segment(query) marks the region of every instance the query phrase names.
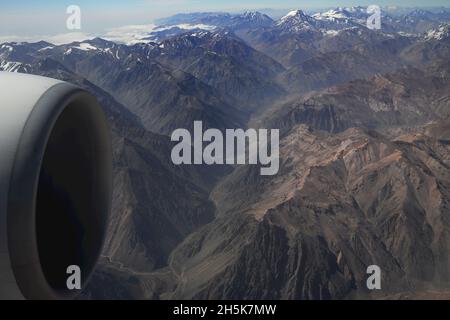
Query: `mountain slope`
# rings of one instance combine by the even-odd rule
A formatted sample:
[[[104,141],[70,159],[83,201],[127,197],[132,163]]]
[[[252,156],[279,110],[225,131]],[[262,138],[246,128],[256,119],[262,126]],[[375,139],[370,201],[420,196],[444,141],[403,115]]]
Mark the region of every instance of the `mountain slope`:
[[[188,33],[163,42],[160,46],[151,52],[151,56],[160,63],[171,68],[183,70],[193,75],[200,80],[216,89],[222,96],[234,98],[235,105],[244,110],[252,109],[271,101],[284,93],[283,88],[278,85],[275,80],[276,76],[285,69],[282,66],[270,58],[248,46],[230,32],[216,32]]]
[[[214,89],[193,76],[185,72],[173,70],[163,66],[150,57],[143,56],[145,52],[141,46],[127,46],[119,45],[100,39],[60,46],[35,55],[37,60],[50,56],[77,74],[87,79],[112,95],[117,100],[138,116],[146,128],[161,134],[171,134],[176,128],[190,128],[195,120],[202,120],[206,127],[212,127],[221,129],[241,126],[246,116],[245,112],[240,112],[230,104]],[[154,45],[150,44],[145,46],[151,51]]]
[[[282,105],[275,111],[268,112],[267,120],[262,122],[267,126],[279,128],[283,131],[287,131],[297,124],[305,123],[315,128],[331,132],[339,132],[351,127],[382,128],[394,126],[412,126],[422,124],[434,119],[444,119],[450,115],[450,102],[448,98],[449,87],[448,68],[448,63],[436,66],[426,72],[413,68],[404,68],[393,74],[377,75],[367,80],[357,80],[334,87],[287,104]]]
[[[350,295],[369,296],[365,283],[367,266],[377,264],[383,269],[383,294],[420,287],[422,280],[438,287],[448,285],[450,279],[449,266],[450,225],[447,215],[450,203],[448,146],[426,135],[404,136],[394,140],[388,140],[377,134],[358,130],[350,130],[332,137],[310,132],[306,127],[295,128],[283,141],[281,149],[282,167],[276,180],[271,182],[259,176],[254,168],[238,169],[215,190],[213,198],[221,210],[221,217],[186,240],[173,254],[174,268],[184,278],[170,298],[225,299],[340,299]],[[252,183],[250,187],[242,188],[241,177]]]

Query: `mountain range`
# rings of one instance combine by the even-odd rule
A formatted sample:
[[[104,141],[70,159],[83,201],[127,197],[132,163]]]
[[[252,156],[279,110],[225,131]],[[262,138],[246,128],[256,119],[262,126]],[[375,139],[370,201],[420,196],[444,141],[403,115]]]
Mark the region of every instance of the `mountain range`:
[[[93,279],[83,294],[83,299],[387,299],[423,297],[433,298],[450,293],[450,9],[430,11],[416,9],[396,14],[383,11],[381,31],[366,28],[368,14],[365,7],[349,7],[309,13],[297,9],[277,20],[259,12],[182,14],[161,20],[142,42],[128,45],[99,38],[60,45],[45,43],[0,43],[0,70],[42,75],[74,83],[93,93],[100,101],[111,123],[114,154],[114,187],[113,208],[106,245]],[[258,165],[238,166],[174,166],[170,159],[172,131],[178,128],[192,128],[194,120],[202,120],[206,128],[280,128],[280,171],[275,177],[261,176]],[[379,265],[382,271],[382,291],[369,291],[366,286],[368,265]]]

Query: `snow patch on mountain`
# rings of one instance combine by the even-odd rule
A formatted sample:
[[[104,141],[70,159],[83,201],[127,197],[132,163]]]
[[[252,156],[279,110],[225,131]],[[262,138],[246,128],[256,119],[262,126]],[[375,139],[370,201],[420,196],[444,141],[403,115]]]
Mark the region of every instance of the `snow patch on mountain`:
[[[323,13],[317,13],[313,15],[314,18],[320,20],[329,20],[333,21],[339,19],[347,19],[351,17],[346,13],[348,12],[336,10],[331,10]]]
[[[338,23],[348,23],[352,22],[360,24],[365,24],[366,20],[369,15],[366,8],[362,7],[350,7],[348,8],[340,7],[324,12],[320,12],[313,15],[313,18],[320,21],[324,21]]]
[[[259,12],[250,11],[249,11],[244,12],[241,16],[237,16],[249,21],[258,22],[272,22],[272,19],[268,16]]]
[[[295,10],[291,11],[287,14],[281,18],[279,24],[285,23],[289,21],[299,21],[308,20],[310,17],[307,15],[301,10]]]
[[[81,43],[77,46],[75,46],[71,48],[78,49],[84,51],[100,50],[98,48],[88,43]]]
[[[437,28],[429,31],[426,36],[426,40],[442,40],[450,37],[450,23],[446,24],[441,25]]]
[[[316,30],[316,20],[312,17],[306,14],[301,10],[296,10],[290,12],[279,20],[277,23],[277,26],[287,31],[294,32],[298,32],[310,30]]]
[[[37,51],[40,52],[41,52],[52,49],[55,47],[53,46],[49,46],[42,48]]]
[[[4,61],[0,61],[0,71],[12,72],[16,73],[20,71],[26,71],[27,70],[25,66],[21,63],[20,62],[8,61],[2,60]]]
[[[13,51],[13,47],[11,45],[7,44],[3,44],[0,48],[0,49],[9,50],[7,51],[11,52]]]
[[[323,33],[324,35],[332,37],[338,35],[340,31],[338,30],[324,30]]]

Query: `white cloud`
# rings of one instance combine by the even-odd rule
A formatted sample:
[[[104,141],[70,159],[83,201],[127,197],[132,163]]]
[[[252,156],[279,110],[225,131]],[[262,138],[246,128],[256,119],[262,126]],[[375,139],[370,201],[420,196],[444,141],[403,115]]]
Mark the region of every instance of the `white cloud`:
[[[149,37],[149,33],[156,27],[154,24],[147,24],[145,25],[131,25],[114,28],[107,29],[105,34],[101,37],[107,40],[116,42],[121,43],[129,44],[133,44],[141,42],[149,42],[142,39]]]
[[[181,29],[187,30],[200,29],[210,31],[216,29],[216,27],[214,26],[202,24],[181,24],[177,25],[173,25],[164,27],[159,27],[154,30],[157,31],[161,31],[168,30],[172,28],[177,27]]]
[[[146,24],[142,25],[131,25],[115,28],[111,28],[107,30],[105,34],[101,36],[103,38],[107,40],[130,45],[138,43],[146,42],[150,42],[149,37],[150,39],[152,31],[162,31],[177,27],[181,29],[188,30],[196,29],[211,30],[215,29],[217,27],[201,24],[185,24],[175,25],[167,27],[158,27],[153,24]]]
[[[118,43],[121,43],[129,45],[151,41],[145,38],[150,38],[153,31],[163,31],[175,27],[186,30],[198,29],[209,30],[215,29],[215,27],[213,26],[201,24],[183,24],[166,27],[158,27],[153,24],[143,24],[141,25],[128,25],[120,27],[112,28],[107,29],[103,32],[92,34],[80,32],[72,32],[62,33],[55,35],[27,36],[19,36],[15,35],[7,36],[0,36],[0,43],[9,42],[31,42],[46,41],[58,45],[65,44],[77,41],[82,41],[99,37]]]

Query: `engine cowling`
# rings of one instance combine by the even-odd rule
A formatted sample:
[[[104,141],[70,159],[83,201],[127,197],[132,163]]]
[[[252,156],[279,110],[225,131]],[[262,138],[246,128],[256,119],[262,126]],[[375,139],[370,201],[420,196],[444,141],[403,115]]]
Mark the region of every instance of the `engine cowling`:
[[[78,266],[81,271],[81,284],[85,286],[96,264],[102,249],[110,208],[112,184],[112,160],[109,128],[104,113],[95,98],[85,91],[71,84],[47,78],[22,74],[0,72],[0,291],[0,299],[72,299],[81,291],[67,288],[68,266]]]

